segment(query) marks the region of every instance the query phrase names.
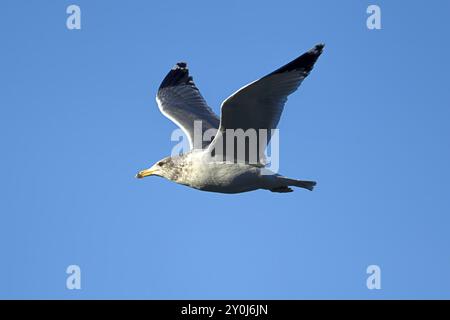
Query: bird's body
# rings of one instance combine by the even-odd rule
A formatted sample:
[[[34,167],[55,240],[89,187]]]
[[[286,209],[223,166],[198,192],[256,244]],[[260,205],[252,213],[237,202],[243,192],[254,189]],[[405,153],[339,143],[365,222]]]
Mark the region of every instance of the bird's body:
[[[212,160],[206,151],[193,151],[179,157],[171,158],[174,162],[175,166],[179,166],[181,174],[177,177],[176,182],[182,184],[187,185],[196,189],[207,191],[227,193],[236,193],[254,190],[263,187],[263,181],[260,172],[261,169],[256,166],[243,163],[232,163]]]
[[[311,188],[314,186],[314,182],[294,180],[283,177],[261,166],[242,163],[238,163],[219,161],[212,159],[206,150],[194,150],[185,154],[166,158],[158,162],[159,166],[164,172],[164,177],[179,184],[185,185],[200,190],[205,191],[225,193],[239,193],[261,189],[266,189],[275,192],[290,192],[285,188],[289,182],[294,185]]]
[[[238,193],[262,189],[283,193],[293,191],[289,186],[294,186],[312,190],[316,183],[312,181],[304,181],[287,178],[265,168],[263,149],[270,140],[271,134],[264,141],[258,134],[256,143],[258,148],[252,149],[250,141],[243,140],[243,154],[228,148],[228,144],[235,141],[235,136],[228,137],[229,130],[235,132],[239,130],[247,132],[251,130],[261,131],[276,128],[288,95],[296,90],[304,78],[308,75],[317,59],[322,52],[323,45],[318,45],[290,63],[266,76],[242,88],[225,100],[222,106],[222,115],[220,121],[207,105],[189,74],[185,63],[178,63],[168,74],[160,86],[157,97],[157,101],[162,113],[178,125],[187,134],[191,148],[189,152],[164,158],[151,167],[138,173],[137,178],[153,175],[160,176],[180,184],[204,191],[224,193]],[[209,130],[215,130],[212,141],[202,138]],[[199,128],[201,135],[199,140],[195,133],[197,122],[201,124]],[[257,154],[251,158],[252,152]]]

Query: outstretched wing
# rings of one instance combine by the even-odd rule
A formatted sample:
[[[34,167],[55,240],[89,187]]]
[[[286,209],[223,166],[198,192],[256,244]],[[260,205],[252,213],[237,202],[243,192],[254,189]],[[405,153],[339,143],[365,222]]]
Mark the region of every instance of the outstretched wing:
[[[309,74],[318,58],[321,54],[324,47],[324,44],[319,44],[310,50],[291,62],[260,79],[249,84],[240,89],[229,97],[222,103],[221,110],[221,117],[219,131],[210,146],[210,150],[223,153],[226,159],[230,160],[226,155],[226,139],[225,134],[227,129],[241,129],[245,131],[249,129],[255,129],[258,133],[262,129],[266,129],[267,135],[266,141],[260,142],[258,137],[257,149],[259,162],[263,158],[264,150],[271,139],[271,129],[276,129],[285,104],[289,95],[295,91]],[[244,159],[242,157],[237,160],[248,162],[250,146],[246,145]],[[239,155],[234,154],[234,162]]]
[[[179,62],[171,69],[162,82],[159,88],[156,98],[157,103],[161,112],[183,130],[188,138],[191,149],[200,149],[209,145],[210,141],[202,141],[203,133],[207,130],[212,128],[217,130],[220,120],[207,104],[189,74],[187,64],[183,62]],[[194,140],[194,123],[197,122],[201,127],[201,136]]]

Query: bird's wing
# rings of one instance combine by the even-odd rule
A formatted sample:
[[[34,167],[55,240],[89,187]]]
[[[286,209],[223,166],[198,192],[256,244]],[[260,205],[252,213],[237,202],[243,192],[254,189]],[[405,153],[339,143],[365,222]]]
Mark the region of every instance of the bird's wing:
[[[179,62],[171,69],[162,82],[159,88],[156,98],[157,103],[161,112],[183,130],[188,138],[191,149],[200,149],[209,145],[210,141],[202,141],[203,133],[207,130],[212,128],[218,130],[220,120],[207,104],[190,76],[186,63]],[[201,128],[200,136],[194,140],[194,124],[197,120]]]
[[[219,131],[209,147],[212,152],[226,153],[225,133],[227,129],[242,129],[245,131],[249,129],[255,129],[259,131],[266,128],[268,137],[262,144],[258,143],[258,160],[263,158],[264,150],[271,137],[271,129],[276,129],[285,104],[289,95],[298,89],[301,83],[309,74],[318,58],[321,55],[324,45],[320,43],[310,50],[294,60],[264,77],[249,84],[240,89],[229,97],[222,103],[221,110],[221,117]],[[246,162],[248,162],[248,146],[246,145]]]

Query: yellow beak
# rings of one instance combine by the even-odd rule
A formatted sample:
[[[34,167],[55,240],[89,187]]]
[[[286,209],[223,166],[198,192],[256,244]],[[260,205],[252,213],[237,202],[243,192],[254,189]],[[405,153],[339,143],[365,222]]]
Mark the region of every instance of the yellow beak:
[[[136,178],[140,179],[145,177],[153,175],[158,170],[156,170],[152,168],[144,170],[143,170],[139,172],[136,176]]]

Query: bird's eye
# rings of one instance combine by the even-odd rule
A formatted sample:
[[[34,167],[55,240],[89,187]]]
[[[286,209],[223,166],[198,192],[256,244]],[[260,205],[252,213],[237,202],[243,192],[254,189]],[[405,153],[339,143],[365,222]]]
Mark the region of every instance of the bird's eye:
[[[164,162],[160,161],[160,163],[159,161],[157,165],[161,167],[164,165]]]

